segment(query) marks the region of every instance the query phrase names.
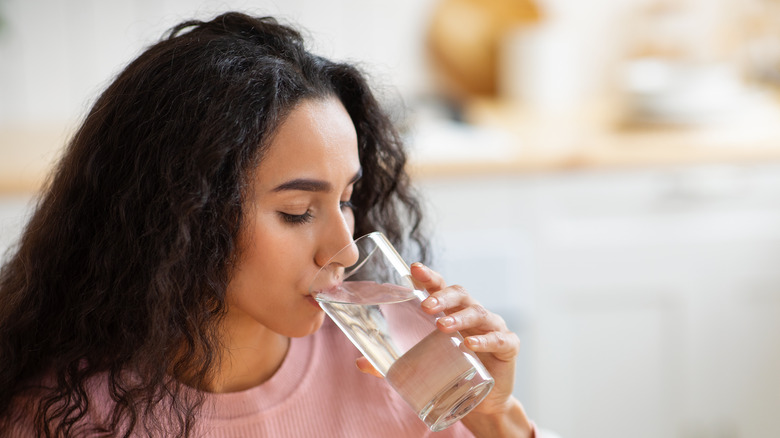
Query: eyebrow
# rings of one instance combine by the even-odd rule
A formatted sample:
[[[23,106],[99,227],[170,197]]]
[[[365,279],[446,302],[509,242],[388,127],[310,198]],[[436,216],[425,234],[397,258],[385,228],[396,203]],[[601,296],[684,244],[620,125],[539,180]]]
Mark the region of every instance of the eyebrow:
[[[320,192],[327,192],[331,190],[332,186],[329,182],[320,180],[303,178],[299,178],[281,184],[273,189],[272,192],[293,191]],[[353,184],[359,180],[362,176],[362,168],[360,168],[354,176],[350,180],[348,184]]]

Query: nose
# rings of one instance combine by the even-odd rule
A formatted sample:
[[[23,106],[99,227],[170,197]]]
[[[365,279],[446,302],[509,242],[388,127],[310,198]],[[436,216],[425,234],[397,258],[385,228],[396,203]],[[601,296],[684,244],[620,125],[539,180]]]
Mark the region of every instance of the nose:
[[[331,225],[325,227],[320,231],[321,235],[320,244],[315,255],[315,263],[320,267],[324,267],[327,263],[335,264],[345,267],[351,266],[357,262],[359,257],[358,250],[353,238],[354,227],[349,219],[342,214],[335,215]]]

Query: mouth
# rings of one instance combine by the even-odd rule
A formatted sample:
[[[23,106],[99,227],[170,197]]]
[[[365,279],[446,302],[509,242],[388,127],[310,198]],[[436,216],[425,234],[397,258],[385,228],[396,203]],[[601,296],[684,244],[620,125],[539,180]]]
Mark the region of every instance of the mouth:
[[[314,298],[312,295],[305,295],[304,297],[306,300],[308,302],[315,307],[320,310],[321,310],[321,308],[319,304]]]

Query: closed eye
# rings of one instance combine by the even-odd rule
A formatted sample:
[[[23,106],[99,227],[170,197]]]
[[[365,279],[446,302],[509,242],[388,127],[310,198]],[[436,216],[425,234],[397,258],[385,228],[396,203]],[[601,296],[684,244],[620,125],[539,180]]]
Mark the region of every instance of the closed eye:
[[[296,225],[309,223],[313,218],[313,216],[309,210],[304,213],[299,215],[295,214],[283,213],[285,212],[278,212],[283,221],[287,223]]]

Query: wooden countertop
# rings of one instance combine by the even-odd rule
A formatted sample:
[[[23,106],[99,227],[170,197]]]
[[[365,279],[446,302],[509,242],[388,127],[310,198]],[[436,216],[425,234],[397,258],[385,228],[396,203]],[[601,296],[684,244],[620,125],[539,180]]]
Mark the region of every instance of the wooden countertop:
[[[483,158],[476,154],[466,160],[437,161],[427,160],[412,163],[411,169],[415,176],[425,178],[448,176],[505,173],[550,172],[577,170],[592,170],[723,163],[727,164],[780,162],[780,106],[770,108],[757,117],[747,117],[743,120],[726,120],[721,122],[697,125],[646,124],[622,122],[615,105],[594,105],[579,111],[566,114],[533,112],[521,107],[499,102],[478,102],[467,110],[467,119],[479,126],[491,127],[509,132],[515,144],[504,156]]]
[[[19,125],[7,126],[0,125],[0,194],[29,193],[37,191],[42,185],[50,170],[54,165],[71,132],[67,123],[42,123],[41,125],[31,126]]]
[[[698,126],[655,126],[620,123],[609,105],[594,105],[569,114],[535,112],[515,105],[497,102],[477,102],[467,109],[467,119],[482,127],[507,133],[510,144],[499,154],[481,154],[478,145],[473,152],[455,159],[440,158],[412,160],[409,169],[416,178],[431,178],[504,173],[557,172],[561,171],[611,169],[715,163],[753,163],[780,162],[780,109],[763,114],[761,118]],[[42,126],[0,127],[0,194],[24,193],[38,190],[57,158],[71,131],[67,123]]]

